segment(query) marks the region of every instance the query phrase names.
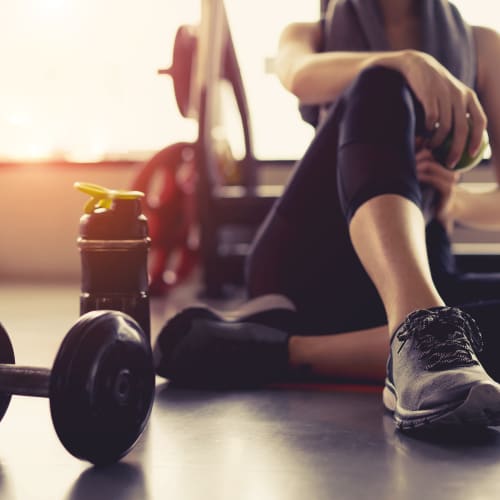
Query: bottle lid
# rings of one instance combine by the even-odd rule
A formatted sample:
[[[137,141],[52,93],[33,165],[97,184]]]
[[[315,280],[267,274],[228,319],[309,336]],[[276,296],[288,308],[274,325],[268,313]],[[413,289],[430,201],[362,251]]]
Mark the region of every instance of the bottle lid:
[[[86,202],[84,209],[85,213],[90,214],[96,209],[99,208],[110,209],[115,199],[116,200],[135,200],[143,198],[145,196],[143,192],[139,191],[115,190],[106,188],[96,184],[84,182],[75,182],[74,187],[80,191],[91,196],[91,199]]]
[[[141,199],[145,194],[139,191],[129,191],[109,189],[95,184],[76,182],[73,186],[80,191],[91,196],[84,208],[85,212],[80,219],[80,237],[86,240],[135,240],[148,238],[147,218],[141,212]]]

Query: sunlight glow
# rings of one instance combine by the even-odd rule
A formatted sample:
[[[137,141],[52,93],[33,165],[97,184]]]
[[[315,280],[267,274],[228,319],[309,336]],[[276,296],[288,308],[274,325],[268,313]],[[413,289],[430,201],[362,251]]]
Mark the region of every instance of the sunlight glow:
[[[16,112],[10,114],[5,118],[6,122],[14,126],[21,127],[26,127],[32,124],[33,122],[32,116],[27,112],[20,111]]]
[[[33,6],[38,9],[38,12],[42,14],[54,14],[61,13],[63,8],[68,6],[69,0],[41,0],[43,1],[33,2]]]
[[[196,125],[178,114],[170,78],[157,76],[157,69],[170,65],[173,40],[177,27],[183,23],[197,23],[199,18],[199,0],[146,0],[139,2],[132,0],[16,0],[2,3],[2,26],[0,52],[2,75],[0,82],[0,161],[44,159],[50,157],[65,160],[93,161],[112,158],[142,159],[173,141],[195,139]]]
[[[0,52],[2,75],[0,82],[0,161],[54,158],[73,161],[98,161],[117,158],[144,159],[172,142],[196,139],[197,124],[193,120],[182,118],[177,109],[170,77],[157,75],[157,69],[170,66],[174,38],[177,27],[182,24],[197,24],[200,13],[200,0],[106,0],[17,0],[2,3],[2,26]],[[313,129],[301,120],[295,98],[285,91],[272,71],[272,60],[275,55],[279,36],[284,26],[293,20],[316,20],[319,14],[319,0],[254,0],[250,2],[226,0],[229,21],[243,75],[251,113],[255,154],[262,158],[295,158],[300,156],[312,138]],[[500,29],[500,8],[494,0],[454,0],[469,22]],[[237,119],[229,113],[225,122],[235,133],[234,141],[238,149]]]
[[[39,160],[49,159],[52,155],[52,149],[47,144],[39,143],[30,143],[26,144],[23,156],[24,156],[28,159]]]

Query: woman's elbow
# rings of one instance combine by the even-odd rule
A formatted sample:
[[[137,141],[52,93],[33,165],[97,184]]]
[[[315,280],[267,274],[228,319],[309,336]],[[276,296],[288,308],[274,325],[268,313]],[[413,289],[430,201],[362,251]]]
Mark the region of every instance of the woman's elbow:
[[[304,69],[304,64],[300,61],[289,64],[278,64],[276,68],[276,73],[282,85],[292,94],[300,100],[303,100],[307,93],[308,86],[307,82],[309,78],[307,73]]]
[[[276,73],[283,86],[290,92],[301,99],[305,91],[307,92],[308,81],[310,81],[309,69],[311,56],[316,53],[316,48],[318,45],[318,26],[314,23],[294,23],[285,28],[280,40],[278,53],[275,63],[275,67]]]

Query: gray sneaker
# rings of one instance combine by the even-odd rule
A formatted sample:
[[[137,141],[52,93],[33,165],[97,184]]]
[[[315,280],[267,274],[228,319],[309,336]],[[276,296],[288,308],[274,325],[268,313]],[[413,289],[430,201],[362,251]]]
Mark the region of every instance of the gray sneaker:
[[[480,352],[482,348],[482,338],[477,326],[472,317],[458,308],[442,307],[416,311],[410,314],[395,332],[392,338],[383,397],[384,407],[393,412],[397,427],[404,430],[444,425],[464,425],[493,426],[500,425],[500,384],[496,383],[485,371],[478,360],[475,352]]]

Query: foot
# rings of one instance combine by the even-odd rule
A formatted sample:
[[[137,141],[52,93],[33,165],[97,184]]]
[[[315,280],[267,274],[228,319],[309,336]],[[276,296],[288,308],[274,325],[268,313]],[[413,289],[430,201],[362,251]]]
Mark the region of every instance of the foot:
[[[182,311],[167,322],[156,339],[153,352],[157,374],[166,378],[177,385],[200,388],[237,388],[257,386],[269,382],[275,381],[284,375],[288,368],[288,346],[289,332],[276,328],[280,323],[284,325],[293,321],[294,313],[292,304],[283,301],[258,299],[245,306],[244,310],[229,317],[205,306],[191,307]]]
[[[481,335],[474,320],[468,314],[457,308],[444,307],[416,311],[410,314],[394,334],[392,338],[383,397],[385,407],[393,413],[397,427],[406,430],[444,425],[465,425],[488,426],[500,425],[500,386],[485,371],[478,360],[476,354],[482,347]]]
[[[239,322],[256,323],[287,331],[292,331],[296,326],[297,320],[296,309],[293,303],[285,296],[277,294],[268,294],[251,299],[246,302],[236,309],[229,311],[225,311],[217,310],[206,305],[199,305],[186,308],[183,312],[192,318],[199,317],[210,317],[215,320],[234,322]]]

